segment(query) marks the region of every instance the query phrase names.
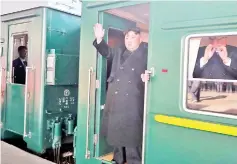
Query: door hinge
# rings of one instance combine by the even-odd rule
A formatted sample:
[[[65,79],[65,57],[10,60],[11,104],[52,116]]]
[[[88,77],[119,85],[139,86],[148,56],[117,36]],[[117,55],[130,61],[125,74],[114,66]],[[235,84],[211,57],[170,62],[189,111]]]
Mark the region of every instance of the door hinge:
[[[100,85],[100,81],[98,80],[96,80],[96,89],[98,89]]]
[[[98,142],[98,134],[94,134],[94,144],[95,146]]]

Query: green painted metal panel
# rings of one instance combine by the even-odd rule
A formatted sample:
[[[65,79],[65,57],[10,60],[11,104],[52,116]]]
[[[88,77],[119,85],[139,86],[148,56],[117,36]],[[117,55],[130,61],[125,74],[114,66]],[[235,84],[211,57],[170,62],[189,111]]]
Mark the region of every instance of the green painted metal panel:
[[[212,133],[167,125],[155,122],[154,117],[155,114],[162,114],[213,122],[232,125],[236,126],[236,120],[204,115],[194,114],[188,113],[183,110],[182,103],[182,80],[184,74],[180,69],[184,66],[180,65],[182,59],[182,39],[189,34],[199,33],[236,31],[237,24],[220,24],[225,20],[229,20],[225,16],[237,15],[236,9],[231,8],[234,3],[214,3],[208,7],[205,2],[156,2],[152,2],[151,7],[151,27],[149,45],[149,51],[148,68],[155,67],[155,75],[150,81],[148,95],[148,119],[146,125],[147,129],[146,136],[145,163],[164,163],[174,164],[178,163],[187,164],[196,164],[201,163],[206,164],[213,163],[217,164],[226,162],[232,164],[237,162],[234,153],[236,145],[236,137]],[[162,69],[168,69],[167,73],[162,72]],[[220,12],[220,10],[226,10],[226,12]],[[224,7],[218,9],[222,4]],[[220,25],[213,25],[213,23],[218,24]]]
[[[55,49],[56,53],[62,54],[75,55],[79,56],[80,44],[80,27],[81,21],[80,17],[59,11],[51,9],[47,9],[47,14],[46,18],[47,24],[46,47],[47,50],[51,49]]]
[[[5,112],[5,124],[4,128],[17,134],[23,135],[23,131],[24,115],[24,98],[25,100],[24,91],[25,87],[24,85],[12,84],[7,84],[7,100]]]
[[[204,132],[197,130],[178,127],[173,126],[159,123],[154,121],[154,114],[150,114],[148,120],[149,120],[147,124],[148,126],[146,141],[147,140],[146,154],[145,152],[146,159],[145,163],[150,163],[155,162],[160,163],[179,164],[177,163],[188,164],[201,164],[211,164],[209,163],[218,164],[226,163],[231,164],[236,164],[236,154],[234,150],[237,145],[236,142],[236,137],[228,136],[206,132]]]
[[[47,9],[47,26],[46,45],[46,49],[48,53],[51,49],[55,49],[56,56],[55,79],[55,85],[73,85],[78,84],[79,61],[80,39],[80,17],[51,9]]]
[[[58,114],[60,115],[66,113],[64,114],[70,113],[77,114],[77,98],[78,100],[77,94],[78,96],[77,90],[77,86],[46,86],[45,88],[48,92],[47,96],[46,94],[45,97],[45,107],[46,113],[48,113],[50,115],[54,114]],[[69,92],[68,91],[70,92],[69,95],[65,96],[65,92]]]
[[[55,71],[56,69],[55,76],[55,85],[76,85],[78,84],[79,60],[79,56],[73,55],[60,54],[56,54],[56,60]]]
[[[78,83],[79,62],[79,56],[74,55],[62,54],[55,54],[55,74],[54,85],[77,85]]]
[[[152,14],[151,21],[156,20],[157,23],[153,23],[151,29],[152,37],[149,43],[149,55],[148,68],[155,67],[155,77],[153,77],[150,84],[149,97],[149,111],[152,113],[160,113],[162,110],[162,114],[172,114],[178,116],[183,116],[200,119],[201,120],[209,120],[213,122],[219,122],[236,125],[235,120],[208,116],[192,114],[184,112],[180,112],[180,103],[182,96],[180,85],[181,87],[180,81],[184,75],[181,71],[177,71],[182,67],[180,64],[183,59],[180,53],[181,51],[181,42],[184,37],[190,34],[198,33],[215,32],[226,32],[235,31],[237,24],[230,27],[226,25],[220,26],[198,27],[178,29],[166,30],[161,29],[159,23],[157,14],[162,18],[162,13],[158,14],[157,7],[162,8],[159,3],[154,3],[152,7]],[[173,43],[177,44],[172,44],[172,48],[159,48],[162,47],[169,47],[171,39]],[[158,91],[162,93],[163,97],[157,98]],[[202,22],[203,26],[210,20],[203,20]],[[168,73],[163,73],[161,69],[168,69]],[[182,24],[183,26],[190,23],[188,21]],[[203,5],[199,5],[199,9],[203,7]],[[216,21],[227,18],[223,17]],[[167,81],[169,81],[170,85],[167,85]],[[172,80],[176,78],[178,80]],[[160,107],[158,108],[161,104],[162,108]],[[206,15],[204,13],[203,17]],[[175,24],[172,25],[175,26]]]
[[[46,49],[45,51],[49,53],[51,49],[55,49],[55,85],[46,85],[44,88],[44,119],[43,117],[44,130],[43,134],[44,142],[43,144],[44,148],[51,148],[53,143],[52,135],[52,128],[50,128],[52,121],[54,121],[58,118],[63,120],[62,127],[66,127],[66,123],[64,122],[69,116],[71,113],[74,120],[77,118],[77,103],[78,95],[79,63],[80,37],[81,17],[73,15],[63,12],[52,9],[47,9],[46,12]]]

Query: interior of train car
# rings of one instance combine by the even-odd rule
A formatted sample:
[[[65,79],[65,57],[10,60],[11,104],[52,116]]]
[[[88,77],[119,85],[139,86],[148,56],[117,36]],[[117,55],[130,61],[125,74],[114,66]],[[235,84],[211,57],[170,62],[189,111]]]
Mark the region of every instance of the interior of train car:
[[[110,47],[120,46],[120,45],[124,44],[124,30],[128,29],[130,24],[134,24],[135,22],[135,26],[140,28],[141,32],[140,34],[142,39],[142,42],[144,42],[148,43],[149,37],[149,3],[145,4],[141,4],[132,6],[130,6],[119,8],[111,9],[103,12],[106,13],[104,14],[115,16],[121,21],[124,26],[117,27],[116,25],[112,26],[111,26],[106,30],[108,31],[107,42]],[[106,143],[104,147],[108,147],[110,148],[103,148],[106,150],[98,153],[100,154],[97,155],[101,156],[100,160],[105,161],[111,161],[113,158],[113,149],[106,145]],[[107,79],[111,70],[111,61],[108,60],[106,64],[107,64],[107,77],[106,75]],[[104,79],[104,83],[106,83],[106,79]],[[107,25],[103,25],[105,29],[105,27]],[[108,83],[107,82],[106,89],[108,85]],[[102,93],[106,93],[106,90],[105,92]],[[103,23],[106,24],[106,22]]]

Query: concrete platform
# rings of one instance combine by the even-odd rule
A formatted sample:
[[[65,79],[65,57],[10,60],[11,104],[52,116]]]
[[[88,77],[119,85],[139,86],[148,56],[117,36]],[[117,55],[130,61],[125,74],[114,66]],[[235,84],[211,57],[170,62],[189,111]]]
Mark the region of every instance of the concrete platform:
[[[52,162],[39,157],[31,154],[20,149],[14,146],[9,144],[2,141],[0,147],[1,145],[0,158],[1,164],[56,164]]]
[[[237,95],[236,91],[235,93],[215,92],[205,91],[201,91],[200,102],[192,102],[190,93],[188,96],[188,101],[187,101],[189,109],[198,110],[208,111],[213,112],[229,114],[233,115],[237,115]]]

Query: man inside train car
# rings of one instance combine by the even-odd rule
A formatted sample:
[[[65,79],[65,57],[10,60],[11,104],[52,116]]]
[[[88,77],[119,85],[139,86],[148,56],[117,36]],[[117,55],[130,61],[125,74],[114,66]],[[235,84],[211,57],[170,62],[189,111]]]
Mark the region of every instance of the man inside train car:
[[[18,48],[18,52],[19,56],[18,58],[14,60],[12,65],[13,69],[12,71],[15,71],[13,72],[14,78],[13,76],[14,83],[23,84],[25,84],[25,80],[26,72],[25,70],[27,65],[26,56],[27,52],[27,48],[24,46],[20,46]]]
[[[223,36],[218,36],[220,37],[215,36],[217,37],[209,37],[209,45],[205,47],[200,47],[198,53],[194,70],[193,74],[193,78],[217,79],[232,80],[237,80],[237,47],[227,45],[227,37]]]
[[[141,41],[140,30],[137,28],[132,28],[126,31],[124,40],[125,44],[122,46],[114,48],[110,48],[104,40],[104,30],[101,24],[96,24],[94,27],[94,34],[96,39],[94,40],[93,44],[101,55],[108,59],[112,59],[112,68],[108,80],[109,84],[107,94],[105,107],[103,116],[101,132],[104,137],[106,137],[108,144],[114,147],[114,161],[118,164],[123,164],[127,161],[127,164],[141,164],[141,156],[142,146],[143,116],[144,94],[144,80],[149,80],[149,77],[142,75],[145,71],[147,66],[147,62],[148,44]]]

